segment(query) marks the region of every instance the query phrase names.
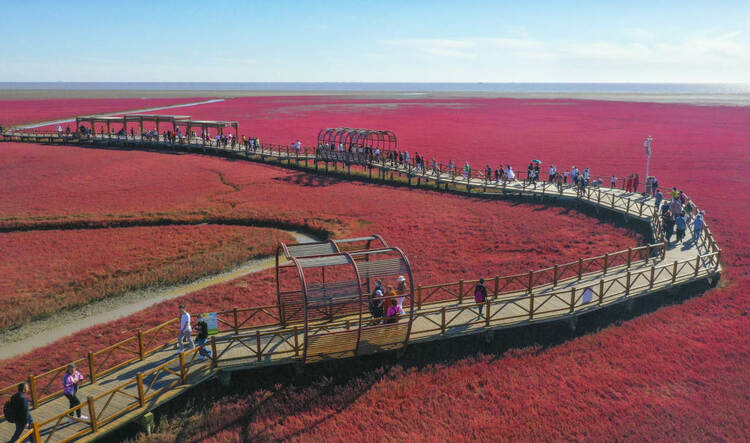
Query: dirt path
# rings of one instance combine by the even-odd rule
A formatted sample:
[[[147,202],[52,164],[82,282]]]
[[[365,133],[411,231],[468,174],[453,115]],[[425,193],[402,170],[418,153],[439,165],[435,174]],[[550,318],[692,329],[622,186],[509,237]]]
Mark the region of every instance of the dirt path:
[[[113,297],[93,302],[81,307],[59,312],[47,318],[27,323],[16,329],[0,332],[0,360],[8,359],[45,345],[84,329],[138,312],[155,304],[215,285],[236,279],[249,274],[271,268],[275,265],[275,257],[267,257],[248,261],[229,271],[204,277],[188,283],[162,288],[151,288],[129,292],[121,296]],[[299,232],[286,231],[302,243],[318,241],[317,240]]]

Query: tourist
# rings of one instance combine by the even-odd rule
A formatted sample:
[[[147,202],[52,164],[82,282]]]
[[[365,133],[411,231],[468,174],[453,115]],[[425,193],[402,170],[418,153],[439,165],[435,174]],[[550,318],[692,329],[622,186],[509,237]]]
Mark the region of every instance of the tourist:
[[[567,185],[569,176],[570,176],[570,171],[568,170],[566,170],[563,175],[563,182],[566,186]]]
[[[627,177],[625,183],[625,189],[628,193],[632,192],[633,179],[633,175],[632,174],[628,176]]]
[[[479,316],[481,317],[484,304],[487,298],[487,290],[485,286],[484,287],[485,280],[481,277],[475,287],[474,294],[474,300],[478,307]]]
[[[397,323],[399,319],[400,315],[404,314],[403,308],[399,305],[395,299],[391,299],[390,301],[388,310],[387,310],[385,323]]]
[[[539,163],[535,163],[534,170],[534,183],[536,184],[537,181],[541,179],[540,171],[540,167]]]
[[[73,408],[81,404],[80,400],[78,399],[76,395],[79,388],[79,384],[84,378],[83,374],[76,370],[76,364],[72,363],[68,364],[66,372],[63,377],[62,382],[64,395],[69,400],[69,408]],[[84,420],[89,418],[86,416],[82,415],[80,408],[75,411],[78,418]],[[72,413],[71,414],[71,418],[69,418],[69,422],[73,422]]]
[[[653,196],[658,188],[658,180],[654,175],[652,178],[652,185],[651,190]]]
[[[529,166],[527,168],[527,183],[530,184],[533,182],[534,171],[534,167],[533,162],[530,162]]]
[[[207,340],[208,336],[208,327],[207,323],[204,318],[206,314],[203,316],[199,316],[197,324],[197,328],[198,332],[196,336],[196,344],[198,347],[200,356],[199,358],[202,362],[206,358],[211,358],[212,353],[205,348],[205,344]]]
[[[563,190],[563,174],[557,173],[556,175],[557,189],[560,194],[562,194]]]
[[[687,225],[684,215],[680,215],[675,217],[676,237],[676,242],[680,244],[683,238],[684,238]]]
[[[670,202],[665,200],[665,201],[662,202],[661,210],[661,214],[662,216],[666,214],[669,210],[670,204]]]
[[[636,193],[638,192],[639,180],[639,175],[637,172],[634,176],[633,181],[633,192]]]
[[[452,159],[450,159],[448,165],[448,169],[449,177],[452,179],[454,176],[454,164]]]
[[[693,210],[694,210],[692,202],[689,198],[686,198],[683,209],[683,213],[687,218],[687,222],[688,222],[692,221],[693,215]]]
[[[180,329],[178,335],[178,352],[183,352],[183,338],[187,341],[192,350],[195,346],[195,345],[192,339],[192,334],[191,321],[190,314],[186,310],[186,305],[179,305],[180,319]]]
[[[466,162],[465,163],[463,175],[463,178],[468,181],[470,177],[471,171],[470,165],[469,165],[468,161]]]
[[[701,210],[696,217],[693,222],[693,241],[696,242],[700,239],[701,232],[704,225],[704,221],[705,211]]]
[[[380,323],[381,320],[384,314],[384,301],[383,297],[384,293],[384,289],[380,286],[376,286],[376,288],[370,295],[368,303],[370,313],[373,319],[370,323],[371,325]]]
[[[556,168],[554,164],[550,166],[549,171],[549,181],[550,183],[554,183],[556,172]]]
[[[676,187],[673,187],[671,191],[670,192],[670,196],[673,200],[674,199],[678,198],[679,194],[679,192]]]
[[[609,186],[613,189],[616,188],[617,177],[614,175],[612,175],[611,178],[611,186]]]
[[[10,400],[11,409],[14,413],[14,417],[15,431],[9,442],[16,442],[17,440],[23,432],[25,428],[31,429],[33,425],[33,420],[29,411],[29,405],[27,397],[29,390],[29,385],[25,382],[18,384],[17,393],[12,396]]]
[[[669,244],[672,236],[674,232],[675,223],[675,219],[671,211],[672,210],[668,210],[662,217],[662,223],[667,244]]]
[[[669,208],[674,217],[681,215],[683,211],[683,207],[682,204],[679,199],[675,198],[671,201],[670,206],[670,208]]]
[[[663,199],[663,195],[660,189],[657,189],[655,195],[655,207],[658,209],[660,206]]]
[[[404,165],[402,165],[406,168],[408,168],[410,165],[410,156],[408,151],[404,151],[403,161]]]
[[[58,136],[62,136],[62,126],[58,124],[57,126],[57,130]]]
[[[495,185],[499,185],[502,174],[502,167],[495,169],[494,174],[495,181]]]
[[[402,307],[407,293],[408,293],[408,288],[406,284],[406,278],[402,275],[398,277],[397,282],[396,293],[398,296],[398,305]]]
[[[490,181],[492,177],[492,169],[490,165],[486,165],[485,174],[485,178],[484,176],[485,182],[487,185]]]
[[[507,165],[506,174],[505,172],[506,178],[507,180],[512,182],[513,181],[515,180],[515,174],[513,170],[511,165]]]

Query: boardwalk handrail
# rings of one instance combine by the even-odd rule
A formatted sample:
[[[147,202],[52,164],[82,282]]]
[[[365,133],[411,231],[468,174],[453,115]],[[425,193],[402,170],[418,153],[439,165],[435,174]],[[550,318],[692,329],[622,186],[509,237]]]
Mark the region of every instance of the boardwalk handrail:
[[[693,245],[697,254],[690,259],[665,262],[667,247],[661,228],[659,212],[650,199],[634,195],[615,195],[609,188],[587,187],[569,197],[634,217],[650,224],[654,243],[519,274],[489,278],[493,296],[484,301],[487,309],[475,321],[457,321],[465,311],[478,312],[478,305],[471,300],[464,304],[476,281],[470,280],[417,287],[417,305],[414,316],[434,325],[433,329],[420,330],[419,334],[439,330],[445,335],[453,328],[480,325],[487,327],[502,320],[515,320],[519,323],[556,320],[630,297],[645,295],[657,285],[673,285],[712,275],[720,270],[721,251],[709,227],[705,222],[698,239]],[[87,402],[34,425],[33,429],[23,434],[40,440],[40,430],[50,426],[43,436],[49,441],[67,414],[88,407],[89,420],[75,420],[89,426],[66,439],[81,437],[135,409],[146,407],[146,402],[181,384],[208,364],[195,362],[197,348],[181,353],[155,368],[145,371],[97,396],[87,398]],[[298,358],[302,348],[299,325],[281,325],[278,305],[221,310],[218,314],[219,324],[234,333],[218,339],[213,335],[210,344],[213,349],[211,366],[241,360],[261,361],[269,356],[280,355]],[[88,376],[88,383],[151,355],[176,342],[171,328],[178,320],[174,318],[74,361]],[[564,190],[549,182],[527,183],[474,183],[471,176],[463,183],[467,193],[478,186],[485,192],[499,191],[510,194],[563,195]],[[61,396],[62,391],[54,389],[67,365],[28,377],[33,408]],[[370,170],[380,168],[384,180],[387,172],[408,174],[410,184],[412,176],[434,181],[438,184],[456,181],[456,177],[446,180],[425,170],[414,172],[410,166],[400,170],[384,161],[380,164],[372,162],[361,166]],[[310,154],[292,152],[288,146],[262,145],[256,151],[282,159],[308,162]],[[314,325],[317,331],[346,331],[352,326],[351,319],[340,318]],[[234,346],[247,351],[243,356],[221,358]],[[0,396],[15,393],[15,384],[0,389]],[[594,282],[574,283],[597,273],[603,275]],[[30,138],[60,139],[56,134],[37,134]],[[453,297],[437,301],[434,295],[439,290]],[[126,406],[115,407],[112,399],[125,397]],[[590,289],[593,300],[583,303],[585,289]],[[456,305],[432,307],[456,300]],[[137,387],[138,396],[125,391]],[[172,146],[179,143],[158,142],[159,145]],[[226,345],[218,354],[217,343]],[[615,276],[606,277],[611,270]],[[245,149],[238,143],[239,151]],[[558,289],[558,283],[566,284]]]

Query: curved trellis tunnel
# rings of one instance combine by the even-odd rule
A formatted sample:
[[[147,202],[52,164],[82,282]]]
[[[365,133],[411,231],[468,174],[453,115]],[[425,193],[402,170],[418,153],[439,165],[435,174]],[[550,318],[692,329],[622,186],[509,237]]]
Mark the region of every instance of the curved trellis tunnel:
[[[399,248],[389,247],[379,235],[367,237],[292,245],[280,244],[276,256],[277,295],[283,324],[304,323],[303,362],[312,362],[328,358],[344,358],[404,347],[408,341],[414,311],[413,294],[414,281],[409,261]],[[368,308],[377,279],[395,288],[399,276],[404,276],[406,284],[401,291],[382,296],[384,305],[402,306],[403,313],[378,321],[373,321]]]

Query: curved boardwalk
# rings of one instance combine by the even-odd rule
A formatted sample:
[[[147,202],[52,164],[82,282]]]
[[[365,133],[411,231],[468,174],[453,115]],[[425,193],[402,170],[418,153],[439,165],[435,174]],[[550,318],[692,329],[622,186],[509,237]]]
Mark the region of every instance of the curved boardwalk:
[[[408,343],[417,343],[549,321],[569,321],[573,328],[578,315],[660,291],[720,275],[720,251],[707,225],[698,241],[664,247],[652,199],[618,189],[590,188],[582,193],[569,186],[559,190],[554,184],[542,183],[532,186],[517,181],[497,184],[478,178],[465,179],[442,173],[409,170],[386,162],[364,166],[345,164],[347,173],[370,179],[375,173],[378,180],[403,183],[403,175],[409,184],[416,178],[421,185],[449,188],[454,192],[528,196],[566,200],[593,206],[598,211],[608,211],[649,226],[656,241],[651,244],[516,275],[486,277],[489,296],[481,316],[473,298],[473,280],[417,287],[414,318]],[[35,428],[28,432],[44,442],[97,438],[202,382],[228,370],[297,363],[301,354],[304,336],[301,325],[280,325],[277,306],[230,309],[219,313],[220,334],[212,336],[213,360],[198,361],[196,349],[177,355],[174,350],[175,319],[80,359],[76,363],[94,381],[82,386],[79,397],[86,400],[79,407],[90,419],[67,422],[68,403],[58,390],[64,367],[28,377],[33,389]],[[261,153],[229,150],[228,154],[253,160],[283,162],[318,169],[321,159],[301,153],[291,155],[287,149],[265,148]],[[353,315],[313,324],[313,330],[330,332],[347,330],[358,322]],[[317,359],[335,358],[340,349],[322,341],[314,344]],[[11,425],[0,422],[0,438],[8,440],[12,432]],[[56,136],[24,136],[23,141],[53,141]],[[0,390],[3,400],[16,388],[12,385]],[[196,143],[179,148],[206,149]],[[165,148],[164,144],[143,144],[149,148]],[[379,337],[376,342],[388,342],[387,338]],[[57,139],[68,144],[78,141]]]

